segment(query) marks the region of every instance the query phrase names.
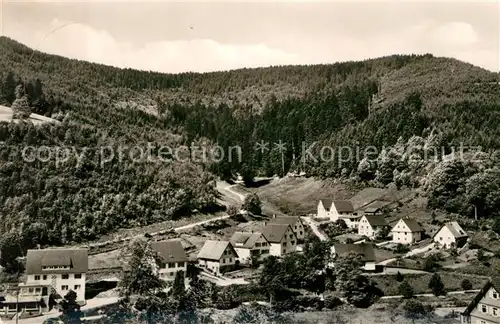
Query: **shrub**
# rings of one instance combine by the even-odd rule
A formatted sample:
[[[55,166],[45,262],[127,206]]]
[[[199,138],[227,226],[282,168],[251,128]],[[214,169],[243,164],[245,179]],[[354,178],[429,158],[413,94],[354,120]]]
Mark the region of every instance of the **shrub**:
[[[444,284],[439,274],[435,273],[431,278],[428,284],[428,286],[432,291],[435,296],[438,296],[446,294],[445,293]]]
[[[410,251],[410,247],[406,245],[400,244],[401,243],[397,244],[396,249],[395,248],[396,253],[406,253]]]
[[[325,308],[329,309],[333,309],[343,304],[342,300],[339,298],[335,296],[326,296],[324,302],[324,304]]]
[[[404,280],[404,276],[398,271],[396,275],[396,278],[397,282],[402,282]]]

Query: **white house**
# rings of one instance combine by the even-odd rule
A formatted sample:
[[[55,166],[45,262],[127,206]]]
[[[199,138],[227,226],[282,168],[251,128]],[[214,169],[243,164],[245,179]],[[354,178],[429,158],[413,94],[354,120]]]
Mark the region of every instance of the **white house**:
[[[276,216],[274,215],[269,222],[269,224],[281,224],[290,225],[296,236],[299,241],[300,241],[304,240],[305,236],[305,232],[304,225],[300,217],[298,216]]]
[[[261,231],[263,235],[270,244],[270,255],[272,255],[280,257],[288,253],[295,252],[297,244],[297,238],[293,230],[290,225],[284,224],[267,224]]]
[[[383,216],[371,215],[363,215],[359,223],[358,228],[358,234],[362,236],[366,236],[371,239],[374,239],[377,235],[379,233],[389,226],[387,222]]]
[[[161,259],[161,263],[159,271],[160,278],[166,281],[173,281],[175,278],[177,272],[181,272],[185,279],[187,267],[188,258],[180,240],[169,240],[156,242],[151,243],[151,248],[155,250]]]
[[[235,232],[231,238],[230,241],[234,248],[238,256],[240,263],[245,264],[251,264],[253,258],[258,261],[261,261],[269,255],[270,245],[268,241],[265,238],[262,233],[256,232]]]
[[[461,324],[491,324],[500,323],[500,280],[497,278],[492,278],[487,282],[461,315]]]
[[[317,211],[317,218],[328,218],[332,221],[335,222],[339,220],[343,220],[350,229],[357,228],[361,215],[355,211],[351,202],[347,200],[337,200],[323,199],[319,201]]]
[[[200,251],[197,257],[198,262],[198,266],[214,274],[218,275],[234,268],[237,262],[238,257],[237,253],[231,243],[227,241],[223,241],[207,240]]]
[[[393,242],[403,244],[411,244],[420,241],[422,237],[423,230],[421,226],[415,220],[406,218],[404,219],[400,219],[392,229],[391,232],[393,236]]]
[[[358,244],[336,244],[332,245],[331,249],[331,253],[333,258],[340,257],[345,257],[351,254],[356,254],[360,255],[362,260],[364,263],[363,269],[367,271],[374,271],[376,268],[376,260],[374,251],[373,244],[369,243],[360,243]]]
[[[85,304],[85,288],[86,274],[88,270],[88,249],[39,249],[37,250],[28,250],[26,258],[26,286],[38,286],[42,292],[44,286],[50,287],[50,293],[57,293],[62,299],[71,290],[77,294],[77,302],[82,305]]]
[[[458,223],[454,221],[455,222],[450,222],[445,224],[433,237],[433,241],[445,248],[455,247],[459,248],[463,246],[467,242],[468,238],[468,234],[464,231]]]

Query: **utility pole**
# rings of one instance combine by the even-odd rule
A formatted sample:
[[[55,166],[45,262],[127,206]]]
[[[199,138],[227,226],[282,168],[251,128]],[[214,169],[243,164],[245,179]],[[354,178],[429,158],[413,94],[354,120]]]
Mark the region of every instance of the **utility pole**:
[[[19,292],[20,288],[18,283],[16,291],[16,324],[18,324],[19,310]]]

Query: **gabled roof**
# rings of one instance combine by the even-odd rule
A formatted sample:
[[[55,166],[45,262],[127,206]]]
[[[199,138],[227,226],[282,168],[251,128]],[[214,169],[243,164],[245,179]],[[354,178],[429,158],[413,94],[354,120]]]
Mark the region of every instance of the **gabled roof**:
[[[155,250],[163,261],[163,262],[167,263],[172,262],[185,262],[189,260],[187,256],[180,240],[168,240],[166,241],[155,242],[151,243],[151,248]]]
[[[361,243],[359,244],[334,244],[334,250],[336,255],[340,257],[345,257],[351,254],[359,254],[362,256],[362,260],[366,262],[372,261],[376,261],[375,254],[373,248],[373,244],[369,243]]]
[[[293,231],[290,226],[291,225],[283,224],[267,224],[261,231],[261,232],[269,243],[280,243],[283,239],[287,230],[288,228],[289,230],[289,227],[293,234]]]
[[[498,277],[493,277],[488,280],[481,290],[470,303],[462,314],[463,315],[469,316],[471,313],[476,307],[483,297],[485,297],[489,289],[492,287],[498,292],[500,292],[500,278]]]
[[[249,232],[235,232],[231,238],[230,241],[234,248],[235,247],[241,248],[241,247],[250,249],[254,248],[255,244],[259,239],[261,236],[263,237],[262,233],[257,232],[253,233]]]
[[[326,210],[329,210],[332,205],[333,201],[332,199],[322,199],[320,200],[323,206]]]
[[[207,240],[200,251],[198,255],[198,259],[206,259],[210,260],[219,261],[221,258],[224,252],[228,246],[234,251],[233,247],[229,241],[223,241]]]
[[[26,274],[40,274],[44,272],[51,273],[85,273],[88,269],[88,249],[37,249],[35,250],[28,250],[26,260]],[[63,269],[65,268],[58,269],[42,270],[42,267],[55,267],[59,266],[64,267],[69,267],[69,269]]]
[[[444,225],[434,236],[435,236],[445,227],[449,229],[449,230],[456,239],[466,237],[468,237],[468,235],[461,227],[457,222],[453,221],[454,222],[449,222]]]
[[[383,216],[371,215],[364,215],[363,217],[365,218],[372,227],[381,226],[388,226],[388,224],[384,217]]]
[[[300,217],[298,216],[278,216],[274,217],[269,220],[269,224],[286,224],[292,226],[292,229],[296,224],[297,222],[301,222]]]
[[[404,219],[400,219],[400,221],[402,220],[407,226],[410,230],[412,232],[423,232],[423,230],[419,223],[417,222],[413,219],[405,218],[407,219],[402,218]],[[394,231],[395,226],[400,222],[398,221],[392,230]]]
[[[340,200],[336,201],[333,201],[333,203],[335,207],[338,212],[353,212],[354,210],[353,206],[351,202],[346,200]]]

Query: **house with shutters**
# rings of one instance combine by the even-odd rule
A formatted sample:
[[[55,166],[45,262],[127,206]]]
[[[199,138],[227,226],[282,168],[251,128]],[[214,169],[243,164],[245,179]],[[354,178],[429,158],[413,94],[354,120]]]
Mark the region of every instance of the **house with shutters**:
[[[231,236],[230,242],[234,248],[238,256],[238,260],[239,260],[241,264],[251,264],[253,260],[257,261],[261,261],[268,256],[269,256],[270,244],[266,239],[262,233],[258,232],[236,232]]]
[[[333,258],[342,257],[346,257],[352,254],[356,254],[360,256],[362,261],[364,262],[363,269],[367,271],[374,271],[376,268],[376,260],[374,251],[372,243],[361,243],[357,244],[336,244],[332,245],[331,249],[331,253]],[[334,267],[334,263],[329,265]]]
[[[434,235],[433,240],[435,243],[444,248],[448,248],[455,247],[460,248],[464,246],[468,239],[468,235],[456,221],[452,222],[448,222]]]
[[[350,229],[356,229],[359,223],[361,216],[354,208],[351,202],[347,200],[337,200],[323,199],[319,201],[317,209],[317,218],[327,218],[334,222],[339,220],[343,220]]]
[[[297,243],[297,238],[291,226],[287,224],[267,224],[261,231],[261,232],[270,245],[270,249],[269,254],[275,256],[280,257],[286,254],[291,253],[296,251]]]
[[[500,278],[491,278],[483,287],[473,300],[470,303],[461,315],[461,324],[494,324],[500,323]]]
[[[181,272],[185,279],[187,270],[187,266],[188,258],[186,253],[180,240],[167,240],[165,241],[160,241],[151,243],[151,248],[156,251],[161,260],[159,271],[160,278],[166,281],[173,281],[175,278],[177,272]]]
[[[54,293],[62,298],[71,290],[77,294],[77,302],[80,304],[85,304],[85,290],[86,274],[88,270],[88,249],[38,249],[36,250],[28,250],[26,258],[26,281],[24,286],[29,287],[33,287],[33,293],[39,292],[43,294],[47,291],[44,287],[50,287],[49,294]]]
[[[273,215],[273,216],[268,223],[271,224],[281,224],[290,225],[296,236],[298,240],[299,241],[303,241],[305,237],[305,230],[304,225],[300,217],[298,216],[279,216]]]
[[[423,229],[414,219],[404,218],[400,219],[392,229],[391,232],[393,236],[393,242],[403,244],[410,244],[418,242],[422,239]]]
[[[236,251],[232,245],[229,241],[223,241],[207,240],[204,244],[197,256],[198,266],[203,269],[216,275],[219,275],[230,270],[234,269],[237,263],[238,255]]]
[[[375,215],[368,215],[364,214],[361,219],[358,226],[358,235],[365,236],[373,240],[380,232],[389,227],[389,225],[383,216]]]

